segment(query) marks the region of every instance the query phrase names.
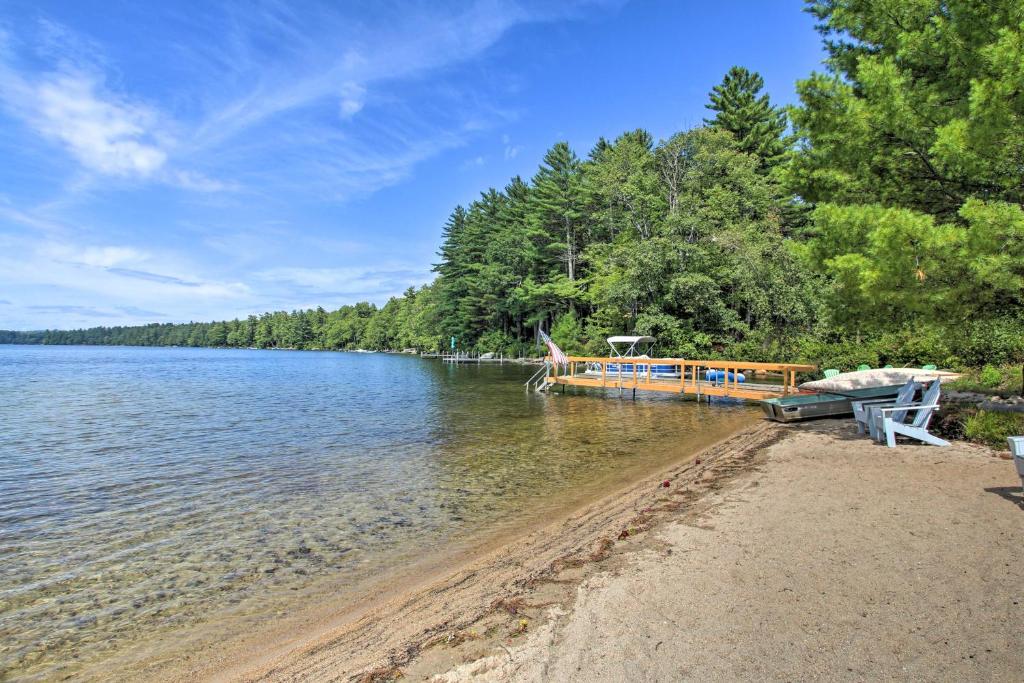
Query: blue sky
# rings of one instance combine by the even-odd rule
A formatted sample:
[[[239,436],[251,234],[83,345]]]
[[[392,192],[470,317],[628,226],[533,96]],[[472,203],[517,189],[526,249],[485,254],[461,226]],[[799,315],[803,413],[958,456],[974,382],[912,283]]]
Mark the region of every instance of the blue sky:
[[[821,67],[820,41],[799,0],[735,0],[728,2],[578,0],[566,3],[496,0],[453,2],[20,2],[0,5],[0,329],[31,329],[221,319],[274,310],[377,302],[430,280],[442,224],[455,205],[469,202],[488,186],[503,187],[512,175],[532,176],[546,148],[564,138],[583,156],[598,138],[644,126],[658,139],[701,123],[708,91],[734,63],[759,71],[775,103],[794,102],[794,81]]]

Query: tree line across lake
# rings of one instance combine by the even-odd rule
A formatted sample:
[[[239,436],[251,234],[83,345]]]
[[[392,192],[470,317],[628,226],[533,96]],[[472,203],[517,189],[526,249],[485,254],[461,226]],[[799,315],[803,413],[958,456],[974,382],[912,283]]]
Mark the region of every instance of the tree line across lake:
[[[725,356],[750,360],[806,360],[846,369],[861,363],[981,365],[1024,361],[1024,40],[1024,0],[969,0],[867,3],[856,0],[809,1],[827,52],[826,71],[797,82],[800,105],[784,110],[771,104],[758,74],[736,66],[710,92],[706,124],[657,141],[642,128],[599,141],[582,157],[563,141],[548,150],[533,177],[486,190],[467,207],[456,207],[445,225],[435,281],[378,306],[364,302],[336,310],[276,312],[226,322],[107,327],[70,331],[0,332],[0,343],[117,344],[326,349],[444,349],[455,336],[459,349],[534,354],[538,329],[545,329],[569,352],[600,352],[609,334],[649,334],[658,338],[658,355],[690,358]]]

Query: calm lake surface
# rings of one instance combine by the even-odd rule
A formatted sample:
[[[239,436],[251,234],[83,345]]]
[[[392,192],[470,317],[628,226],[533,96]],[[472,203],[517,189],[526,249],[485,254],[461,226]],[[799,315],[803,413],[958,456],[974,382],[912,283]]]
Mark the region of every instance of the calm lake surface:
[[[428,555],[467,549],[482,538],[516,534],[629,481],[631,477],[691,453],[756,419],[752,407],[698,404],[669,395],[633,400],[597,394],[528,395],[521,384],[536,368],[513,365],[452,366],[407,355],[153,348],[0,346],[0,679],[46,680],[79,672],[134,650],[158,659],[167,633],[202,632],[203,625],[215,620],[217,638],[285,613],[318,582],[327,581],[333,595]]]

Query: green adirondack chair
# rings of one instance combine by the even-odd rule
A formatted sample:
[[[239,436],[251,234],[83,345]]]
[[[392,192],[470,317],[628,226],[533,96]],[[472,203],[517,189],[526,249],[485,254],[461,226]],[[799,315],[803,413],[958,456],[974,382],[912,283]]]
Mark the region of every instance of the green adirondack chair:
[[[922,366],[922,370],[930,371],[934,371],[937,370],[937,366],[933,364],[929,364]]]
[[[837,376],[841,372],[837,369],[832,368],[824,370],[824,377],[827,379]]]
[[[869,370],[872,368],[867,364],[861,364],[857,367],[857,371],[862,371]]]

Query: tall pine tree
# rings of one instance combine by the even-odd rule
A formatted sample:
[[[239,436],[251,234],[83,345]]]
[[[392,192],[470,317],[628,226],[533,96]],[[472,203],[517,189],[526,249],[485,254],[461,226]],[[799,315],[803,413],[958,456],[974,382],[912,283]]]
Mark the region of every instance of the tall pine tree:
[[[760,157],[763,170],[770,168],[779,162],[786,148],[784,134],[787,124],[785,112],[771,104],[767,94],[759,94],[764,86],[763,77],[740,66],[733,66],[725,76],[721,84],[715,86],[709,94],[710,102],[705,107],[716,112],[715,117],[704,121],[711,126],[732,133],[738,142],[740,151]]]

